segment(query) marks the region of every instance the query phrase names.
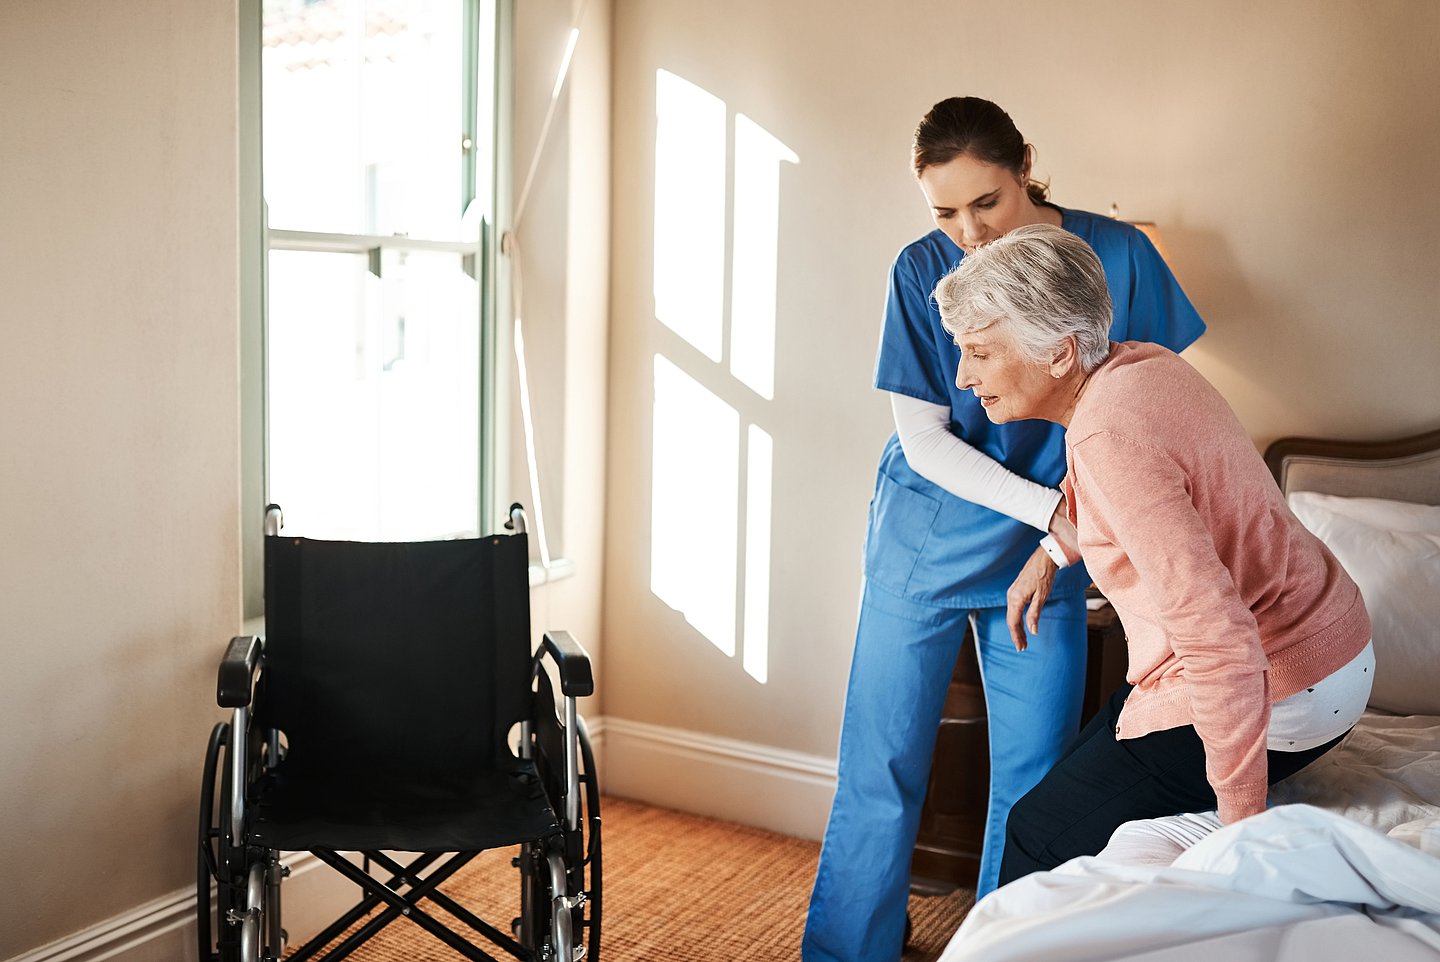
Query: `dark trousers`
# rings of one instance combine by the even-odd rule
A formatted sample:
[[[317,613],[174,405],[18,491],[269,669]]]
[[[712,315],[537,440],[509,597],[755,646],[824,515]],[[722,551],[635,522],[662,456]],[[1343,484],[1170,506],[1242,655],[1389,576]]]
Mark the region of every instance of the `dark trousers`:
[[[1048,870],[1074,857],[1097,854],[1108,842],[1115,829],[1130,820],[1213,810],[1218,801],[1206,778],[1204,745],[1191,725],[1124,740],[1115,738],[1118,717],[1131,687],[1126,684],[1117,691],[1086,726],[1050,772],[1012,808],[1007,824],[1006,843],[1000,870],[1000,885],[1033,872]],[[1268,752],[1270,785],[1296,772],[1340,742],[1343,735],[1323,745],[1303,752]]]

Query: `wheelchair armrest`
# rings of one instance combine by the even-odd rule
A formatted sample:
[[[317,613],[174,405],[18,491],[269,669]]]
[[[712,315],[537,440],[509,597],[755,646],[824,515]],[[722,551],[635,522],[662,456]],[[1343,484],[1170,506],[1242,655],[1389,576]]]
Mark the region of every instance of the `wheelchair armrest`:
[[[259,667],[263,646],[261,639],[255,636],[238,636],[232,638],[219,666],[217,692],[217,702],[221,707],[232,708],[246,707],[250,704],[255,674]]]
[[[544,633],[540,651],[535,655],[536,663],[547,653],[554,659],[559,671],[562,693],[567,696],[582,697],[593,694],[594,687],[590,658],[581,645],[566,631],[558,630]]]

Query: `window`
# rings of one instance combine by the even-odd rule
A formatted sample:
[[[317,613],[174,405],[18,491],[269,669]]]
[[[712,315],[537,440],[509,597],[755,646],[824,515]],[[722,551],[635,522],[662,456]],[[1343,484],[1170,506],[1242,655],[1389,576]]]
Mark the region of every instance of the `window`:
[[[313,537],[367,540],[409,540],[471,536],[490,529],[487,492],[492,346],[491,227],[494,221],[497,8],[494,0],[261,0],[259,41],[265,298],[263,369],[265,494],[284,509],[286,531]]]

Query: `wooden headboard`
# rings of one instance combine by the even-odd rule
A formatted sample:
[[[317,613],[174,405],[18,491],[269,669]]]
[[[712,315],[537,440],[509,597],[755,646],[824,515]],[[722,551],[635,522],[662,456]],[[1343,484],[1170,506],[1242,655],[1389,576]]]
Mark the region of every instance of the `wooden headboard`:
[[[1276,441],[1266,449],[1264,459],[1284,492],[1311,491],[1349,497],[1375,497],[1434,505],[1440,504],[1440,429],[1415,436],[1384,442],[1347,442],[1308,438],[1286,438]]]

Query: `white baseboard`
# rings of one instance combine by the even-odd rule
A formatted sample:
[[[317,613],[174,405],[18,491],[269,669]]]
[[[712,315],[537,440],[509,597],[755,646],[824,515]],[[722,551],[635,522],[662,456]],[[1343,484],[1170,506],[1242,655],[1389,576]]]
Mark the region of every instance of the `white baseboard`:
[[[604,752],[608,722],[606,716],[597,716],[593,718],[584,717],[582,713],[582,718],[585,723],[585,729],[590,739],[592,751],[596,762],[596,769],[600,776],[602,791],[606,789],[604,775],[606,769],[604,758]]]
[[[819,839],[823,834],[835,786],[837,760],[743,741],[612,717],[604,717],[605,763],[598,766],[605,792],[662,806],[725,819],[802,838]]]
[[[60,940],[13,957],[8,962],[197,962],[196,900],[194,887],[188,887],[147,903]],[[282,860],[292,870],[283,887],[284,924],[293,941],[309,938],[355,903],[358,888],[308,853],[293,853]]]

